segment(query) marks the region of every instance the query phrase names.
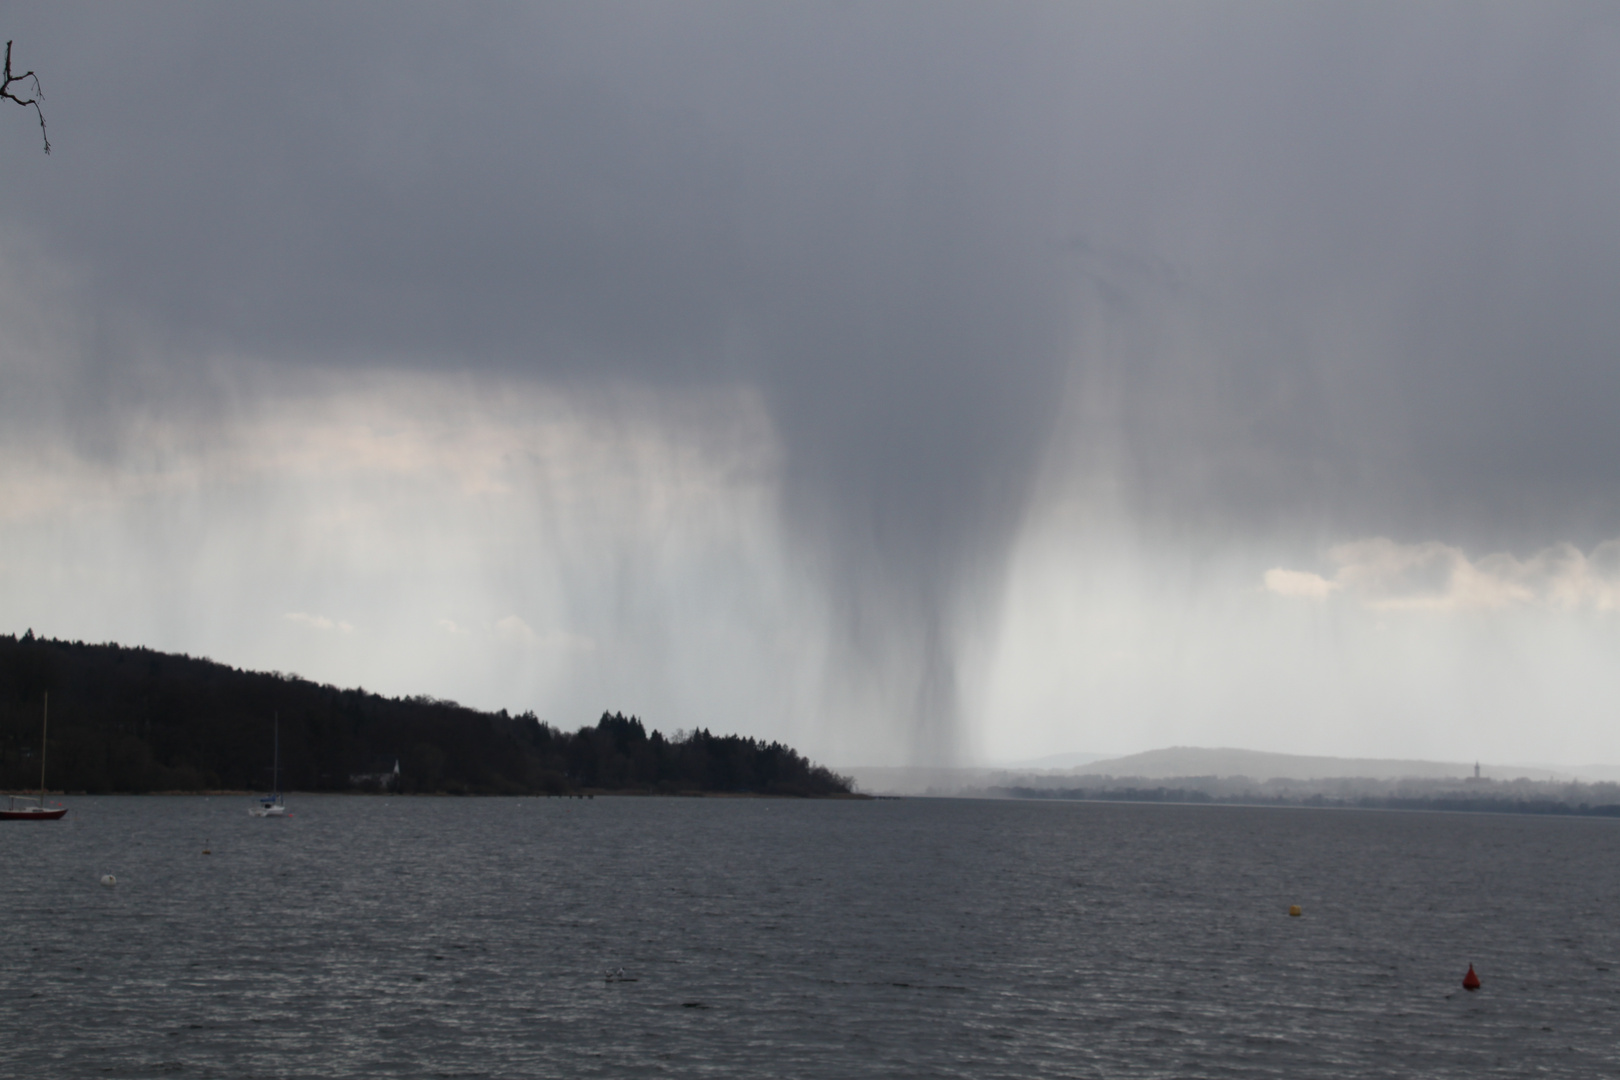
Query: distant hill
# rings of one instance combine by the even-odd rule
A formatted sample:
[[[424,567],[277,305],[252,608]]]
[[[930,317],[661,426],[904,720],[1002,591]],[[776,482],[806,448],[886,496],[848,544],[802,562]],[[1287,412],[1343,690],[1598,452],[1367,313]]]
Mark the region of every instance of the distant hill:
[[[1281,782],[1370,781],[1354,790],[1384,791],[1379,785],[1405,781],[1464,781],[1473,779],[1473,763],[1393,759],[1363,759],[1281,754],[1230,748],[1174,747],[1114,758],[1076,753],[1053,756],[995,767],[852,767],[839,770],[853,778],[860,790],[876,794],[974,796],[1020,789],[1047,791],[1130,789],[1136,781],[1221,780],[1220,790],[1248,790],[1240,781],[1274,785]],[[1573,767],[1481,764],[1481,779],[1500,781],[1565,782],[1575,780],[1591,783],[1620,782],[1620,767],[1596,765]]]
[[[39,783],[39,742],[44,696],[49,693],[48,785],[55,791],[120,792],[268,789],[271,782],[273,721],[279,715],[282,788],[289,790],[334,791],[384,788],[406,793],[527,794],[608,791],[751,793],[805,796],[847,794],[852,784],[781,744],[699,730],[674,740],[646,730],[639,718],[604,713],[596,724],[569,733],[527,714],[487,713],[433,697],[394,698],[316,683],[295,676],[239,670],[214,661],[115,645],[38,639],[25,636],[0,635],[0,790],[27,790]]]
[[[1077,775],[1163,779],[1204,776],[1225,777],[1245,777],[1256,780],[1282,779],[1309,780],[1340,778],[1361,778],[1381,780],[1463,778],[1473,776],[1474,763],[1389,759],[1369,759],[1305,756],[1226,748],[1174,747],[1092,762],[1072,771]],[[1572,770],[1490,765],[1481,765],[1481,775],[1488,778],[1547,780],[1571,777]]]
[[[1081,752],[1069,752],[1007,762],[995,767],[1008,770],[1066,770],[1109,759],[1109,755],[1105,754]]]
[[[1485,766],[1477,779],[1470,764],[1387,759],[1340,759],[1237,750],[1177,747],[1086,764],[1070,770],[900,767],[847,769],[861,791],[873,794],[1002,799],[1067,800],[1536,814],[1620,817],[1620,785],[1594,767],[1578,770]]]

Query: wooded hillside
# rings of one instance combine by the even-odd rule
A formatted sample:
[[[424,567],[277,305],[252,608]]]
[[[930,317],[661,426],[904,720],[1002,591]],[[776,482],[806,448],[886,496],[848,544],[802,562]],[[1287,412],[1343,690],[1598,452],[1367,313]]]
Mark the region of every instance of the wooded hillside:
[[[585,791],[724,792],[806,796],[849,793],[850,783],[784,745],[697,730],[673,740],[647,730],[638,718],[604,713],[598,723],[571,733],[541,722],[531,713],[483,712],[431,697],[389,698],[357,689],[340,689],[289,675],[238,670],[214,661],[115,645],[35,639],[31,632],[21,637],[0,634],[0,790],[29,790],[39,785],[39,744],[44,696],[49,692],[48,785],[53,790],[97,793],[270,788],[274,718],[279,716],[281,785],[284,790],[339,791],[387,786],[405,793],[560,794]]]

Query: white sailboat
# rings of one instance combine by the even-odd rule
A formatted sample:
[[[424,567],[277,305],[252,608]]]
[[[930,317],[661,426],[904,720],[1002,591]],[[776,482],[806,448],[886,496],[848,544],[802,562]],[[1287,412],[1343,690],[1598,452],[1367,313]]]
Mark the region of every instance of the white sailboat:
[[[273,771],[273,792],[260,797],[258,806],[248,808],[250,815],[256,817],[285,817],[291,815],[284,803],[279,784],[279,713],[275,713],[275,724]]]
[[[39,797],[10,795],[7,807],[0,809],[0,820],[60,820],[67,812],[67,808],[59,806],[51,807],[46,804],[45,764],[46,760],[46,740],[48,732],[48,692],[45,692],[40,747],[41,776]]]

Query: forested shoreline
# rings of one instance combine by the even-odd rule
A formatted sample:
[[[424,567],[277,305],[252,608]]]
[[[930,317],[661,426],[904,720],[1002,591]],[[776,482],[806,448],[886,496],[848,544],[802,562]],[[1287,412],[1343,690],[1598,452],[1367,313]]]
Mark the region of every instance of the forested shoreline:
[[[206,659],[136,647],[36,638],[0,634],[0,790],[21,791],[38,787],[41,718],[49,693],[47,784],[54,791],[97,793],[266,789],[270,786],[274,724],[279,716],[281,785],[284,790],[470,794],[715,793],[803,796],[849,795],[852,783],[782,744],[699,729],[669,739],[632,716],[605,712],[595,724],[569,732],[527,713],[485,712],[433,697],[390,698],[360,689],[342,689],[283,673],[244,671]]]

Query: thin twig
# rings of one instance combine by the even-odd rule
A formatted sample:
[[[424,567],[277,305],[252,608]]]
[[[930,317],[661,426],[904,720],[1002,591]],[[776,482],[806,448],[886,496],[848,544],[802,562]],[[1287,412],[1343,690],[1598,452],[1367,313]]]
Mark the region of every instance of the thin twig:
[[[24,107],[31,106],[35,108],[41,128],[45,154],[50,154],[51,148],[45,122],[39,100],[43,95],[39,80],[32,70],[13,76],[11,55],[13,41],[7,40],[4,66],[4,78],[0,85],[0,98],[7,98]],[[11,89],[14,82],[26,85],[26,80],[33,80],[33,97],[26,99],[21,98]]]

